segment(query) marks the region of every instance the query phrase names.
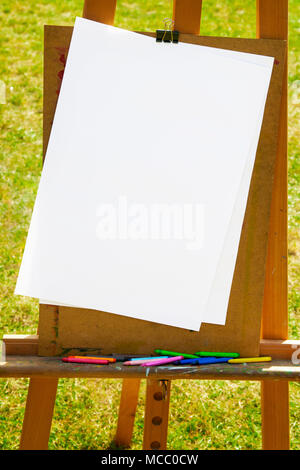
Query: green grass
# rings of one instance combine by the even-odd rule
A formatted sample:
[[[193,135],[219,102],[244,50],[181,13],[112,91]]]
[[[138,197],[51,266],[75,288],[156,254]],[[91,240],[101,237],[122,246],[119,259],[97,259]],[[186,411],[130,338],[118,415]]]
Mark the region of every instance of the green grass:
[[[0,176],[1,180],[0,203],[1,222],[0,241],[0,289],[1,307],[0,334],[13,332],[32,333],[36,332],[38,313],[36,301],[12,295],[16,280],[41,170],[42,142],[42,62],[43,24],[73,24],[76,15],[81,16],[83,0],[2,1],[0,8],[0,79],[6,83],[7,103],[0,106],[1,145],[0,150]],[[176,381],[172,385],[168,447],[172,449],[253,449],[261,448],[260,386],[253,382],[193,381]],[[120,396],[121,380],[60,380],[50,441],[50,449],[104,449],[110,447],[116,426],[118,402]],[[299,139],[300,69],[299,65],[300,27],[300,4],[298,0],[290,0],[289,101],[289,323],[291,338],[299,338],[300,295],[299,270],[299,190],[300,186]],[[255,0],[204,0],[201,34],[231,36],[255,37]],[[0,449],[17,449],[28,383],[26,379],[2,380],[0,382]],[[163,18],[171,16],[171,0],[119,0],[115,25],[134,30],[153,30],[163,25]],[[293,383],[291,387],[291,448],[300,449],[300,385]],[[132,448],[141,448],[142,440],[145,383],[142,383]]]

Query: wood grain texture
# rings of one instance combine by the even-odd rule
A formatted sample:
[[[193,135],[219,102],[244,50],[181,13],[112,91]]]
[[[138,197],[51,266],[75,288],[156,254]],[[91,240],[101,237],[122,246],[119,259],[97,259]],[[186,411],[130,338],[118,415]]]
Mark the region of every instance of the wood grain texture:
[[[120,404],[119,408],[118,421],[116,433],[115,440],[116,445],[120,447],[130,447],[133,432],[135,417],[137,405],[140,386],[140,379],[124,379],[122,384],[122,388]]]
[[[173,0],[173,13],[174,29],[182,33],[199,34],[200,30],[201,15],[202,5],[202,0]]]
[[[17,335],[4,335],[2,339],[5,346],[5,354],[8,355],[30,355],[30,356],[38,354],[38,347],[39,335],[28,335],[24,334],[24,335],[19,334]]]
[[[40,336],[39,355],[50,355],[54,326],[57,332],[55,355],[74,348],[100,348],[102,353],[119,352],[149,354],[160,344],[167,349],[185,352],[192,349],[217,349],[226,351],[235,350],[246,356],[258,354],[264,283],[264,274],[273,174],[277,144],[278,117],[280,108],[281,88],[286,43],[282,41],[230,38],[201,37],[189,34],[180,34],[181,41],[209,46],[275,56],[279,63],[274,67],[250,190],[232,286],[226,322],[225,326],[203,324],[199,333],[186,330],[93,310],[59,307],[57,326],[51,325],[54,316],[51,308],[42,308],[40,314]],[[45,142],[50,132],[56,102],[57,74],[60,68],[58,49],[62,47],[67,52],[72,32],[72,27],[47,26],[45,30],[45,68],[51,72],[45,75]]]
[[[292,360],[292,356],[294,355],[296,360],[299,358],[300,360],[300,340],[280,340],[260,339],[260,356],[270,356],[274,359],[281,359]]]
[[[288,291],[287,268],[287,53],[285,57],[281,103],[280,119],[277,152],[273,185],[271,210],[268,243],[268,251],[266,265],[266,273],[263,308],[262,334],[263,338],[280,339],[286,339],[288,335]],[[288,35],[288,0],[257,0],[257,34],[258,38],[287,39]]]
[[[262,442],[264,450],[289,450],[289,401],[286,397],[289,384],[285,382],[274,381],[270,382],[263,381],[261,385],[262,392],[261,397],[262,429]]]
[[[165,450],[167,446],[168,421],[169,415],[169,407],[171,384],[170,380],[147,380],[144,426],[143,450]]]
[[[288,335],[288,304],[287,249],[287,53],[285,58],[277,153],[273,185],[266,268],[262,323],[262,338],[286,339]],[[289,449],[289,391],[288,384],[274,383],[263,383],[261,391],[263,428],[263,449]],[[262,38],[288,39],[288,0],[257,0],[257,37]]]
[[[43,336],[48,338],[47,344],[45,344],[44,355],[52,356],[57,354],[57,343],[59,323],[59,307],[51,305],[39,304],[39,322],[38,326],[39,336],[39,349],[40,347],[40,341]]]
[[[48,447],[48,443],[51,426],[53,411],[54,407],[58,382],[58,377],[33,377],[30,381],[23,424],[20,446],[20,450],[46,450]]]
[[[300,381],[300,365],[294,365],[288,360],[275,360],[271,362],[263,363],[235,364],[215,364],[196,366],[170,366],[159,367],[123,366],[122,363],[100,366],[92,364],[74,364],[62,362],[60,358],[51,357],[29,356],[7,356],[6,361],[0,364],[0,377],[41,377],[72,378],[83,377],[90,378],[143,379],[147,378],[152,379],[178,379],[239,380],[275,380],[296,381]]]

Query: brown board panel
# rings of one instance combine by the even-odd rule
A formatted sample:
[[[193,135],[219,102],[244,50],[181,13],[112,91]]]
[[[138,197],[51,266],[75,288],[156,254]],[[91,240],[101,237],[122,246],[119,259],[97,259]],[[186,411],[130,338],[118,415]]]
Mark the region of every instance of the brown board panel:
[[[258,355],[265,272],[265,267],[274,167],[276,155],[283,73],[286,56],[286,41],[279,40],[205,37],[182,33],[179,40],[190,43],[265,55],[275,57],[275,61],[251,183],[235,269],[225,326],[202,324],[199,333],[191,331],[93,310],[40,305],[39,341],[39,355],[60,355],[67,352],[82,351],[108,353],[135,353],[150,354],[156,347],[184,352],[202,350],[236,351],[245,356]],[[72,33],[72,27],[45,26],[44,95],[44,152],[48,142],[62,75]],[[153,33],[143,33],[153,37]]]

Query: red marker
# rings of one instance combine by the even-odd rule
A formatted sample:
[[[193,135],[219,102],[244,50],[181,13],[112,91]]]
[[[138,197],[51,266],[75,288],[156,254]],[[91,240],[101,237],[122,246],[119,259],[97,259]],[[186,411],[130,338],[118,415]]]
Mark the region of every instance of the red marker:
[[[97,356],[68,356],[68,358],[77,359],[81,359],[104,360],[112,363],[116,362],[116,358],[112,358]]]
[[[108,360],[98,359],[80,358],[70,357],[66,357],[62,358],[63,363],[64,362],[71,363],[79,363],[92,364],[105,365],[109,364],[109,362]]]

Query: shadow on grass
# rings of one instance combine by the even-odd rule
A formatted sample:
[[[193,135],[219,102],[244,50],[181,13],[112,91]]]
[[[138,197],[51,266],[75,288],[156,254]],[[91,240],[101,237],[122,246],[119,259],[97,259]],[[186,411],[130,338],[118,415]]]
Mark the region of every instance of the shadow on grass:
[[[118,444],[114,441],[116,440],[112,440],[109,444],[108,447],[105,448],[105,450],[130,450],[130,447],[123,446],[121,445],[116,445]]]

